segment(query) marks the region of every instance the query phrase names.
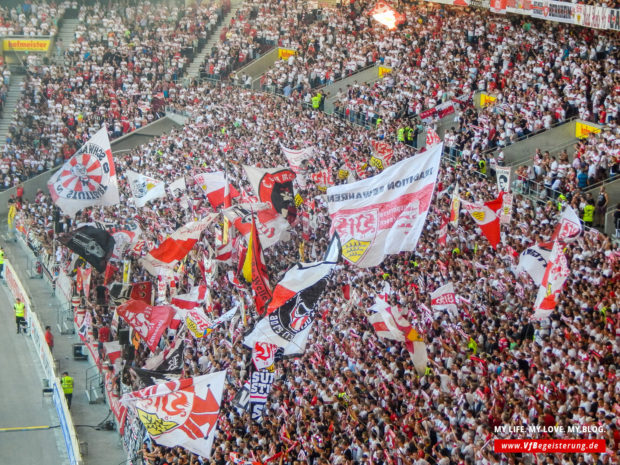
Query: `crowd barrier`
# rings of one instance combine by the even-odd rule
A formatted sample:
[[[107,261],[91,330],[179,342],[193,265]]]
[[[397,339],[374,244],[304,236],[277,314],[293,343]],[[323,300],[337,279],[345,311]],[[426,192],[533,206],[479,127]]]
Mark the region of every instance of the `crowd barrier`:
[[[18,297],[26,304],[26,318],[30,339],[37,354],[45,375],[49,383],[48,388],[52,390],[52,399],[57,412],[69,460],[70,465],[83,465],[82,459],[74,426],[58,375],[55,370],[54,360],[46,342],[42,326],[36,313],[32,308],[31,300],[26,290],[22,284],[10,260],[5,260],[5,281],[14,301]]]
[[[547,0],[437,0],[425,0],[432,3],[457,6],[469,6],[489,9],[492,13],[503,14],[509,13],[529,16],[539,19],[592,28],[620,31],[620,9],[616,9],[599,6],[569,3],[564,1]]]
[[[127,459],[129,464],[136,464],[137,453],[147,436],[146,431],[137,417],[120,403],[120,393],[115,387],[113,372],[103,362],[100,357],[98,343],[89,336],[81,340],[89,354],[92,365],[97,367],[98,372],[104,384],[104,394],[108,405],[113,415],[121,441],[127,452]],[[15,229],[16,239],[28,254],[37,259],[41,267],[42,276],[50,285],[61,304],[65,308],[72,308],[73,281],[66,273],[55,265],[54,258],[35,242],[23,230]],[[33,338],[48,379],[53,379],[53,361],[37,318],[35,326],[38,325],[39,331]],[[7,281],[14,297],[18,296],[26,302],[26,308],[31,309],[30,301],[26,292],[11,267],[11,272],[7,273]],[[66,429],[68,432],[74,430],[72,425]],[[49,359],[43,356],[44,352],[49,353]],[[77,334],[77,325],[74,320],[74,328]],[[67,433],[65,441],[72,436]],[[80,451],[75,445],[74,451]],[[59,396],[64,402],[64,395]],[[71,462],[72,465],[81,462]],[[55,404],[57,395],[55,392]],[[29,318],[29,328],[31,325]]]

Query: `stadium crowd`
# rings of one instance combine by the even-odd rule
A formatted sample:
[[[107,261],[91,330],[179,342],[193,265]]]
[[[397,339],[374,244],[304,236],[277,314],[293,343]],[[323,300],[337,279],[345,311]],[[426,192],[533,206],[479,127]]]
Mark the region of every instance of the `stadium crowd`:
[[[463,199],[487,200],[496,196],[496,184],[465,165],[442,164],[434,204],[416,252],[387,257],[380,266],[363,271],[347,265],[339,266],[319,304],[317,322],[304,357],[276,363],[276,380],[260,426],[229,403],[250,372],[250,352],[239,343],[244,327],[240,324],[221,327],[203,339],[186,338],[184,375],[189,376],[229,368],[230,377],[212,459],[206,461],[180,449],[146,445],[142,454],[147,463],[234,463],[229,452],[261,463],[276,455],[281,463],[338,464],[352,463],[457,464],[536,463],[531,455],[516,459],[494,453],[488,440],[504,436],[493,428],[503,425],[602,425],[604,433],[578,435],[607,439],[608,451],[601,455],[548,455],[547,463],[614,463],[619,442],[617,400],[620,388],[615,365],[620,349],[617,340],[619,254],[608,238],[591,229],[566,249],[572,271],[551,321],[532,323],[529,318],[537,287],[527,275],[516,273],[518,254],[530,245],[549,240],[559,215],[555,204],[540,204],[517,194],[511,225],[503,229],[503,243],[494,251],[463,210],[457,228],[450,228],[446,246],[436,245],[440,221],[449,210],[451,189],[458,181]],[[156,244],[192,217],[171,198],[158,199],[140,210],[132,206],[124,175],[127,168],[165,180],[185,175],[193,214],[200,216],[211,209],[200,187],[193,185],[191,175],[208,169],[228,169],[231,182],[246,195],[252,195],[240,164],[286,165],[278,145],[317,148],[307,174],[320,167],[339,167],[349,153],[354,160],[366,160],[371,152],[369,131],[301,106],[301,102],[226,87],[197,86],[183,97],[194,104],[191,122],[183,128],[115,159],[123,193],[120,207],[85,209],[75,222],[138,220],[145,240]],[[425,376],[417,376],[404,347],[378,338],[367,321],[368,309],[380,295],[388,293],[390,303],[407,308],[415,326],[424,334],[431,361]],[[311,214],[312,233],[305,245],[308,261],[321,256],[326,247],[330,224],[319,188],[311,181],[301,195],[316,202],[313,210],[308,201],[298,208]],[[25,204],[21,212],[25,228],[51,251],[53,216],[49,196],[40,192],[35,203]],[[292,240],[264,250],[272,284],[297,260],[301,236],[300,223],[293,223]],[[227,265],[221,265],[218,278],[212,288],[214,318],[244,300],[248,310],[253,304],[249,294],[233,287],[226,276]],[[430,308],[429,293],[451,279],[460,297],[459,316],[423,311],[421,303]],[[189,256],[174,292],[183,293],[200,281],[198,265],[207,243],[213,245],[216,234],[211,230]],[[114,309],[91,298],[92,319],[99,325],[110,325]],[[136,261],[146,250],[132,257],[132,282],[151,278]],[[397,143],[393,162],[416,153],[412,147]],[[139,367],[151,353],[142,345],[133,363]],[[69,259],[66,249],[57,252],[62,264]],[[351,285],[349,301],[342,290],[345,285]],[[67,217],[63,222],[67,231],[73,226]],[[99,275],[91,288],[102,283]],[[373,173],[357,173],[362,178]]]
[[[79,13],[79,22],[73,43],[68,44],[62,63],[55,62],[43,64],[36,61],[30,68],[25,85],[25,92],[19,104],[21,111],[15,113],[3,151],[4,167],[10,166],[10,174],[3,169],[1,185],[6,188],[61,163],[63,159],[70,155],[104,123],[111,129],[111,137],[118,138],[163,116],[167,102],[175,99],[178,91],[177,82],[200,44],[204,42],[223,16],[225,9],[219,2],[206,2],[200,6],[174,7],[146,2],[138,6],[110,9],[99,6],[81,6]]]
[[[487,17],[428,5],[406,6],[408,23],[392,34],[369,22],[355,4],[323,16],[307,10],[303,2],[268,1],[245,3],[206,62],[207,75],[227,73],[265,44],[300,49],[299,56],[280,62],[268,77],[288,99],[221,84],[196,83],[177,89],[173,74],[188,62],[182,50],[194,48],[207,24],[213,27],[222,14],[214,3],[193,9],[154,10],[149,4],[117,10],[83,9],[75,43],[69,45],[65,65],[42,65],[30,76],[20,112],[4,152],[4,186],[59,163],[105,123],[115,138],[157,118],[156,98],[191,115],[186,126],[115,158],[122,193],[119,207],[85,209],[74,219],[60,218],[58,234],[85,222],[138,222],[145,243],[155,246],[182,225],[213,210],[200,187],[193,182],[193,174],[224,169],[246,202],[253,193],[241,164],[271,167],[288,164],[279,147],[314,147],[314,157],[303,170],[308,182],[291,228],[291,239],[263,251],[272,286],[298,258],[302,242],[306,261],[320,258],[327,246],[330,223],[322,190],[311,175],[326,169],[334,184],[370,177],[379,171],[369,163],[373,140],[384,140],[395,150],[391,164],[416,154],[419,150],[395,139],[400,120],[471,90],[486,90],[497,97],[497,104],[478,112],[465,106],[459,126],[446,136],[446,147],[461,151],[459,165],[443,160],[431,212],[416,251],[387,257],[380,266],[364,270],[340,264],[318,306],[316,322],[305,356],[276,363],[276,379],[260,425],[231,403],[251,370],[250,351],[240,343],[244,331],[256,320],[229,322],[199,340],[186,336],[184,375],[189,377],[226,368],[230,372],[211,460],[197,457],[183,449],[145,444],[139,455],[149,464],[233,464],[232,452],[249,461],[317,465],[395,464],[423,465],[540,463],[538,457],[495,454],[491,439],[516,436],[495,431],[500,426],[598,426],[603,433],[581,433],[573,437],[606,439],[607,451],[602,454],[546,454],[543,463],[603,465],[617,463],[620,443],[619,302],[620,251],[608,238],[591,229],[565,248],[571,272],[551,321],[529,321],[538,286],[517,268],[519,254],[531,245],[549,241],[560,213],[555,202],[537,202],[528,197],[528,181],[539,181],[567,195],[566,202],[581,213],[588,201],[571,188],[586,186],[618,172],[617,77],[609,72],[617,37],[522,20]],[[494,178],[481,175],[477,169],[482,151],[576,115],[609,124],[611,128],[578,144],[572,157],[534,154],[533,164],[518,171],[512,222],[502,229],[502,244],[494,251],[464,210],[457,226],[449,226],[447,245],[438,245],[438,233],[456,183],[464,200],[485,201],[498,196]],[[426,374],[418,376],[403,345],[377,337],[367,319],[369,306],[386,293],[390,304],[404,307],[427,344],[430,361]],[[49,194],[40,191],[32,203],[19,198],[15,222],[42,255],[50,255],[63,268],[71,261],[67,249],[53,247],[55,215]],[[360,67],[381,60],[394,71],[374,85],[353,87],[336,98],[345,120],[329,116],[306,105],[314,87],[347,73],[349,61]],[[184,176],[188,185],[189,209],[168,195],[136,209],[126,180],[128,168],[167,182]],[[233,286],[226,275],[237,263],[220,265],[208,312],[214,319],[242,302],[250,310],[254,305],[250,294]],[[201,281],[199,266],[208,244],[213,246],[218,232],[210,229],[189,256],[169,293],[183,294]],[[103,275],[95,274],[88,306],[96,329],[111,327],[115,308],[105,299],[94,298],[103,285]],[[451,280],[459,297],[459,315],[430,311],[429,293]],[[139,264],[146,248],[129,252],[133,282],[155,281]],[[354,112],[384,119],[369,130],[356,124]],[[131,365],[141,367],[152,354],[143,343]],[[302,239],[301,213],[309,213],[310,238]],[[119,271],[108,282],[122,280]],[[416,46],[407,57],[401,51]]]
[[[205,76],[223,78],[273,44],[298,53],[278,61],[261,79],[262,89],[290,96],[300,94],[309,103],[316,88],[376,62],[392,70],[373,84],[354,84],[334,98],[335,113],[362,125],[381,123],[394,132],[425,110],[482,89],[497,99],[494,104],[456,119],[456,137],[446,140],[446,144],[464,150],[499,148],[574,116],[603,124],[617,121],[619,100],[614,54],[619,42],[616,35],[580,28],[512,16],[480,15],[473,11],[427,3],[402,4],[407,21],[395,31],[388,31],[366,15],[375,2],[356,2],[335,8],[312,9],[304,2],[279,2],[267,0],[244,2],[212,50],[204,65]],[[0,186],[8,187],[57,162],[65,149],[71,154],[74,145],[94,131],[94,127],[105,120],[116,138],[158,118],[164,105],[177,103],[177,82],[193,53],[229,8],[229,2],[207,2],[198,7],[171,7],[147,2],[140,6],[105,9],[98,6],[81,8],[76,40],[67,46],[66,65],[36,65],[28,80],[22,106],[28,110],[19,113],[3,155],[16,165],[13,178],[0,180]],[[43,164],[28,152],[33,141],[43,145]],[[64,133],[50,142],[46,130]],[[235,76],[237,82],[249,86],[248,76]]]
[[[65,1],[58,4],[55,2],[32,2],[28,1],[23,3],[18,7],[9,8],[8,6],[0,5],[0,37],[9,36],[53,36],[57,33],[59,20],[63,15],[66,8],[77,8],[77,2]]]

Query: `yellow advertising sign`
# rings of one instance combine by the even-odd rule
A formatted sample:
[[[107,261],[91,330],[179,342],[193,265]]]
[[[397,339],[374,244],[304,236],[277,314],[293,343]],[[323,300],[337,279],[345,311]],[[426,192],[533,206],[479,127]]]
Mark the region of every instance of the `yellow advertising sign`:
[[[291,56],[296,55],[296,50],[291,49],[279,48],[278,51],[278,59],[287,59]]]
[[[378,75],[381,79],[385,74],[388,74],[392,72],[392,68],[381,66],[379,66],[378,71]]]
[[[51,39],[3,39],[3,51],[18,51],[47,52],[49,48],[51,43]]]
[[[480,93],[480,106],[483,108],[491,104],[496,101],[496,97],[484,93]]]
[[[598,127],[577,121],[575,131],[575,137],[582,139],[587,138],[591,134],[596,134],[601,132],[601,129]]]

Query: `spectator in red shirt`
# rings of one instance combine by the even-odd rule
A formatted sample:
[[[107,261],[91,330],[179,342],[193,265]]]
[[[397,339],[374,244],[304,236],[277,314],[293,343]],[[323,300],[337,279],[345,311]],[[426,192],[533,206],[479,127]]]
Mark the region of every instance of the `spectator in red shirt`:
[[[52,350],[53,352],[54,342],[54,338],[52,333],[51,332],[51,327],[46,325],[45,330],[45,339],[51,352]]]

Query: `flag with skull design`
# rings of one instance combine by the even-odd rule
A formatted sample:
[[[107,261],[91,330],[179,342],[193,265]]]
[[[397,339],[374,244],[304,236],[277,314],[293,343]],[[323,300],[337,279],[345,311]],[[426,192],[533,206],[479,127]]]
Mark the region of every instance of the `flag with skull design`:
[[[60,242],[72,251],[80,256],[94,267],[97,271],[101,272],[105,271],[106,265],[114,250],[115,241],[111,234],[105,230],[92,226],[83,226],[59,238]]]
[[[337,233],[333,238],[322,261],[307,263],[298,263],[288,270],[275,287],[264,318],[259,321],[243,341],[244,345],[253,348],[257,342],[268,342],[281,347],[287,347],[296,337],[310,326],[314,320],[317,305],[327,285],[327,281],[340,259],[341,253],[341,245]]]

